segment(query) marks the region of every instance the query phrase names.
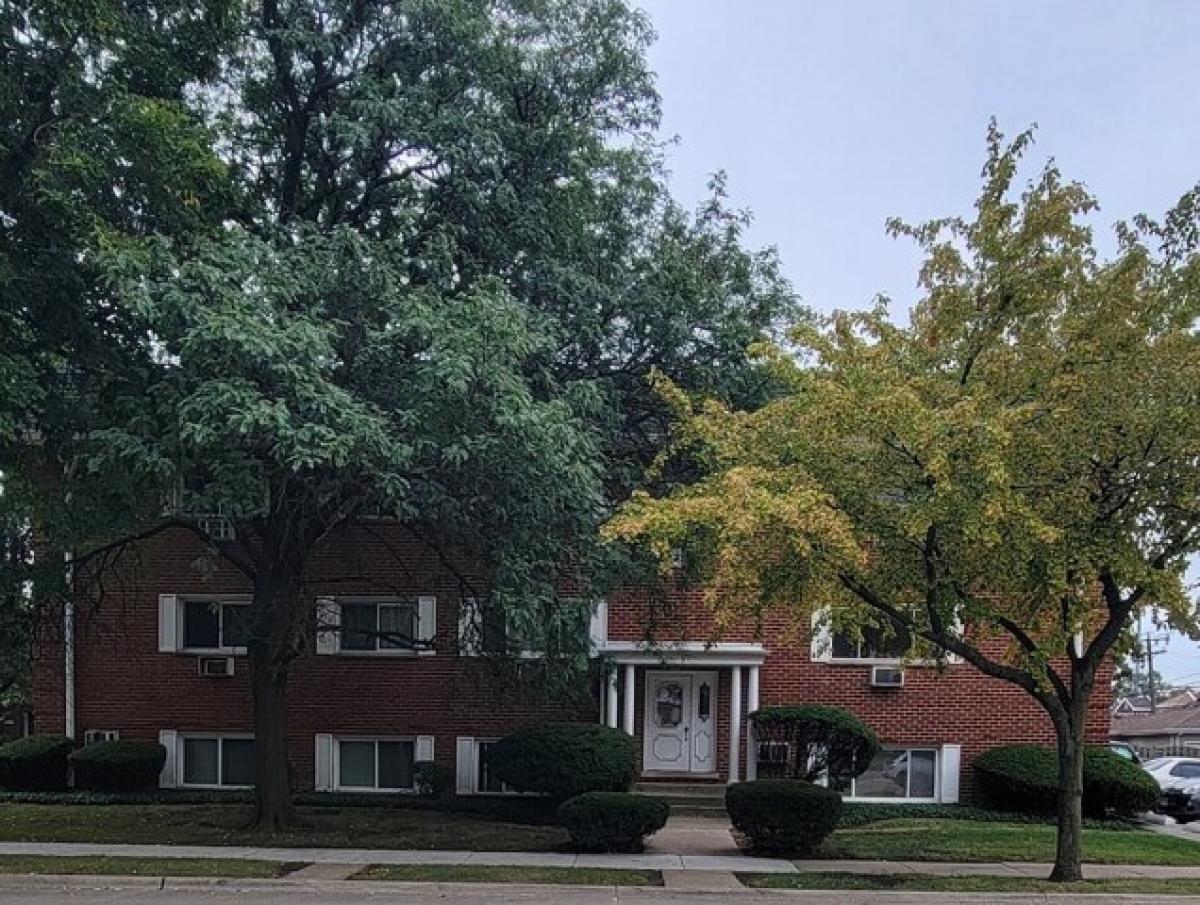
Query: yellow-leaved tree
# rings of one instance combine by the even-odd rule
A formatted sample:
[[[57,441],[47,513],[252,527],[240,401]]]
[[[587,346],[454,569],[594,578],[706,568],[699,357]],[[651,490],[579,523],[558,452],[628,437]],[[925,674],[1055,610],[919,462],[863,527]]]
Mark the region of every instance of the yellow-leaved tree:
[[[1022,189],[1014,184],[1031,132],[1008,142],[993,122],[975,215],[912,226],[892,221],[889,231],[915,239],[925,252],[920,299],[906,323],[892,319],[884,303],[869,312],[837,314],[823,324],[795,329],[791,347],[763,347],[762,358],[786,391],[755,411],[731,411],[714,402],[690,399],[664,380],[659,388],[677,407],[674,451],[699,464],[699,479],[658,498],[638,493],[606,528],[610,538],[647,545],[669,565],[672,549],[686,547],[719,617],[737,618],[785,607],[801,618],[830,606],[903,631],[1029,693],[1053,721],[1059,755],[1058,842],[1052,880],[1080,879],[1082,767],[1086,721],[1098,671],[1143,608],[1152,603],[1183,631],[1197,633],[1196,612],[1183,580],[1187,562],[1200,546],[1200,189],[1191,191],[1160,223],[1143,217],[1117,227],[1115,253],[1101,256],[1087,221],[1097,204],[1080,184],[1064,180],[1052,163]]]

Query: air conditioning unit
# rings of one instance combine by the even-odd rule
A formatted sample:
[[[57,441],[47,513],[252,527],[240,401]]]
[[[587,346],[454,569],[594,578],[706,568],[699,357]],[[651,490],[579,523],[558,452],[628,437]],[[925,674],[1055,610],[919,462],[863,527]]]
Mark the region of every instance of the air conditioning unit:
[[[899,688],[904,686],[904,669],[894,666],[882,666],[878,665],[871,668],[871,687],[884,688]]]
[[[204,677],[224,677],[233,676],[235,670],[233,657],[200,657],[199,662],[199,674]]]
[[[119,740],[119,730],[92,730],[86,730],[84,734],[84,746]]]

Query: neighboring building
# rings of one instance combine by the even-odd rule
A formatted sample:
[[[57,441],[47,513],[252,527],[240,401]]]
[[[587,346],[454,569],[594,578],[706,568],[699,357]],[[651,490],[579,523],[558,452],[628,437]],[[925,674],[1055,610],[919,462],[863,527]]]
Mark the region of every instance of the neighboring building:
[[[753,777],[777,753],[755,749],[745,716],[762,705],[819,701],[848,708],[873,727],[887,749],[847,793],[863,800],[953,802],[972,794],[971,761],[992,746],[1020,742],[1054,744],[1050,722],[1030,696],[965,664],[904,666],[902,684],[896,686],[902,651],[877,636],[814,638],[780,616],[767,618],[760,629],[727,630],[713,642],[713,622],[696,589],[675,588],[664,602],[639,589],[620,590],[594,607],[588,630],[597,659],[591,687],[567,701],[513,688],[475,648],[489,640],[460,632],[474,604],[463,594],[462,567],[452,568],[401,527],[377,522],[369,532],[348,530],[320,548],[305,586],[318,601],[323,625],[340,624],[341,632],[325,631],[295,665],[288,689],[289,767],[295,787],[322,790],[412,790],[414,761],[434,759],[453,775],[459,794],[504,793],[485,763],[488,744],[517,727],[554,721],[604,721],[638,738],[643,778],[720,783]],[[169,751],[162,786],[208,787],[246,785],[251,777],[251,697],[247,662],[239,647],[238,607],[247,601],[248,586],[238,572],[210,558],[198,569],[205,550],[188,532],[174,531],[141,543],[125,575],[107,585],[107,599],[93,614],[77,617],[72,670],[62,648],[45,647],[37,653],[34,700],[40,728],[90,739],[111,737],[159,739]],[[1105,741],[1110,696],[1096,693],[1088,735],[1093,742]],[[380,626],[417,637],[426,649],[394,648],[368,633]],[[1107,668],[1096,687],[1109,688]],[[656,645],[645,644],[652,625]]]
[[[1177,696],[1178,703],[1173,704],[1161,703],[1154,712],[1119,712],[1112,715],[1110,723],[1110,739],[1127,742],[1135,748],[1143,759],[1165,756],[1183,756],[1200,757],[1200,702],[1183,700],[1183,696]]]
[[[1110,709],[1112,714],[1147,713],[1153,709],[1150,697],[1146,695],[1132,695],[1115,698]]]

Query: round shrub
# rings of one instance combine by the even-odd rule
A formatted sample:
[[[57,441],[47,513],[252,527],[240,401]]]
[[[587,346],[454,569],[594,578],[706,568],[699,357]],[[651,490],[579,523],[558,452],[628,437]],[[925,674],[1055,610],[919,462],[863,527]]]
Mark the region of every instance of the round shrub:
[[[1084,807],[1089,816],[1103,816],[1106,812],[1122,816],[1130,816],[1149,811],[1156,806],[1160,793],[1159,786],[1152,776],[1139,766],[1106,747],[1097,746],[1085,749],[1084,770]],[[1090,799],[1092,808],[1087,807]]]
[[[555,801],[562,801],[592,791],[625,792],[633,782],[636,764],[636,746],[633,738],[618,729],[592,724],[549,724],[516,731],[497,742],[489,751],[489,765],[500,779],[518,791],[544,794]]]
[[[1055,810],[1059,785],[1057,752],[1053,749],[1029,745],[1016,745],[990,749],[974,761],[974,768],[981,791],[989,806],[1002,810],[1030,813],[1049,813]],[[1142,769],[1104,747],[1089,747],[1084,751],[1083,810],[1087,816],[1099,817],[1111,812],[1124,815],[1147,811],[1153,807],[1158,797],[1157,783]]]
[[[446,770],[439,764],[433,761],[419,761],[414,764],[415,783],[419,794],[424,797],[441,798],[445,795],[449,786],[449,781]]]
[[[559,821],[567,831],[575,848],[580,851],[633,853],[643,850],[645,838],[663,827],[669,815],[669,806],[656,798],[618,792],[590,792],[569,799],[557,808]]]
[[[60,791],[66,788],[68,757],[73,747],[73,741],[65,736],[53,735],[34,735],[0,746],[0,787],[23,791]]]
[[[750,715],[758,742],[772,744],[786,751],[786,759],[760,764],[760,773],[766,778],[804,779],[811,782],[821,775],[848,777],[858,775],[865,771],[880,750],[878,738],[870,728],[850,712],[838,707],[815,704],[764,707]]]
[[[734,827],[747,837],[752,850],[756,852],[807,855],[813,853],[838,824],[842,809],[841,796],[835,791],[800,780],[766,779],[731,785],[726,792],[726,806]]]
[[[74,769],[76,788],[100,791],[138,791],[155,788],[166,757],[166,748],[155,742],[131,740],[116,740],[86,746],[71,753],[69,760]]]

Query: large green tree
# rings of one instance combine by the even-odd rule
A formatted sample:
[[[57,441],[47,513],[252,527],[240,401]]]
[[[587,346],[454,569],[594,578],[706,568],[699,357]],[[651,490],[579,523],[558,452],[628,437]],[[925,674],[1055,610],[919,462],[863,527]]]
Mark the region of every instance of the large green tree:
[[[651,35],[643,17],[618,0],[263,0],[230,7],[231,24],[212,71],[194,75],[169,110],[207,140],[195,146],[216,162],[216,182],[201,197],[219,211],[188,229],[99,229],[86,249],[99,270],[87,289],[129,324],[130,350],[106,335],[102,347],[124,366],[88,372],[88,358],[73,358],[89,381],[102,372],[105,390],[69,434],[64,495],[121,505],[128,527],[105,543],[76,551],[78,575],[93,574],[128,542],[175,525],[194,531],[245,575],[252,589],[248,646],[255,706],[257,820],[270,829],[295,820],[287,785],[284,700],[289,672],[317,629],[304,569],[323,540],[367,515],[392,515],[443,549],[467,550],[487,579],[488,601],[529,632],[580,606],[554,594],[566,568],[578,589],[590,586],[597,526],[661,445],[668,412],[644,381],[655,366],[690,388],[745,404],[762,397],[768,382],[747,359],[745,349],[793,306],[772,254],[742,248],[743,215],[728,210],[718,181],[710,204],[689,216],[665,194],[655,142],[658,102],[643,54]],[[210,536],[195,513],[219,514],[234,529]]]
[[[66,600],[63,554],[103,527],[110,530],[124,505],[112,505],[112,488],[66,481],[80,438],[97,425],[110,381],[146,371],[153,359],[144,325],[99,288],[102,265],[96,249],[105,236],[190,235],[215,224],[222,207],[223,168],[201,123],[186,111],[183,95],[189,82],[216,74],[220,50],[228,42],[231,4],[220,0],[200,6],[177,0],[96,0],[84,3],[13,0],[0,5],[0,304],[0,612],[0,686],[17,695],[28,689],[28,644],[35,627],[50,633],[53,625],[34,625],[31,586],[38,587],[39,612],[51,613]],[[32,530],[42,528],[39,555],[33,557]]]
[[[735,411],[716,402],[696,403],[666,380],[662,389],[680,408],[677,443],[707,467],[700,481],[663,498],[638,495],[608,530],[614,536],[651,544],[664,558],[676,544],[691,544],[714,607],[731,619],[783,607],[806,621],[818,609],[831,606],[846,624],[872,622],[910,635],[1030,694],[1054,725],[1059,756],[1058,846],[1052,879],[1080,878],[1082,759],[1086,725],[1099,671],[1141,607],[1152,602],[1185,631],[1197,631],[1195,608],[1185,592],[1184,566],[1200,545],[1200,208],[1192,191],[1160,223],[1144,218],[1118,228],[1116,254],[1101,257],[1086,221],[1097,205],[1081,185],[1064,180],[1052,164],[1020,191],[1015,176],[1030,134],[1007,143],[993,125],[975,216],[890,228],[917,241],[927,254],[919,277],[924,296],[905,323],[894,320],[885,308],[834,316],[824,328],[796,330],[793,348],[762,350],[789,392],[755,411]]]

